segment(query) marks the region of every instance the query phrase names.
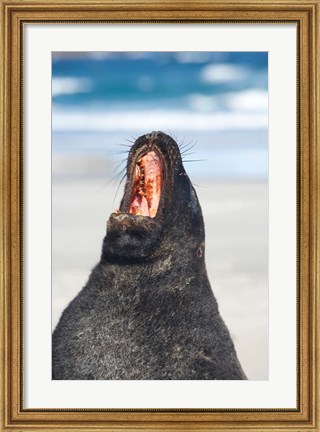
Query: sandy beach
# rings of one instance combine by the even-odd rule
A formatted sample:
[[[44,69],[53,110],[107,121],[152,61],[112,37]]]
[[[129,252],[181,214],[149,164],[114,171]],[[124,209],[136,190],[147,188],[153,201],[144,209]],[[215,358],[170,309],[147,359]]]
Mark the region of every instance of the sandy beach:
[[[221,314],[229,328],[244,370],[250,380],[268,380],[268,189],[267,182],[243,181],[208,181],[192,179],[195,184],[202,185],[196,188],[205,219],[206,235],[206,259],[207,269],[212,288],[219,304]],[[112,170],[111,161],[97,156],[87,157],[61,155],[53,157],[52,184],[52,329],[56,325],[63,310],[85,284],[92,268],[99,261],[102,242],[106,229],[106,222],[111,212],[118,208],[122,193],[121,187],[116,196],[117,182],[113,183],[108,182],[106,174]]]

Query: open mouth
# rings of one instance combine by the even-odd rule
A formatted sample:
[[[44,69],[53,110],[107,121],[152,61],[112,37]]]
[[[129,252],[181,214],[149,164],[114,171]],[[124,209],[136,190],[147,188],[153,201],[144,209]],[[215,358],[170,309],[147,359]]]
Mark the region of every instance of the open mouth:
[[[129,207],[129,213],[136,215],[147,216],[153,218],[156,216],[158,210],[161,197],[163,179],[162,168],[162,162],[158,154],[154,151],[150,151],[145,154],[139,159],[137,160],[134,171],[133,185]]]

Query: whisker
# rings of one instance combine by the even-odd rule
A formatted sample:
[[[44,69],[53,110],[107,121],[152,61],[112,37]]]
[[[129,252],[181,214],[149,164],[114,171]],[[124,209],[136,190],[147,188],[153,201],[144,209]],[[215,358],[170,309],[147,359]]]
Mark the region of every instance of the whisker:
[[[178,142],[177,142],[180,149],[184,147],[187,143],[185,142],[185,138],[183,138]]]
[[[126,155],[126,159],[128,154],[129,154],[130,150],[125,150],[123,151],[114,152],[111,154],[116,155]]]
[[[190,146],[185,148],[181,150],[180,151],[181,155],[185,155],[185,154],[190,152],[193,151],[193,147],[195,146]]]
[[[121,169],[121,170],[117,172],[110,178],[109,183],[113,183],[116,179],[118,182],[119,177],[120,177],[126,173],[126,166]]]
[[[185,156],[189,156],[197,153],[195,152],[186,152],[188,153],[184,152],[181,152],[181,155],[183,159]]]
[[[113,172],[117,171],[121,166],[122,164],[126,163],[127,159],[126,158],[117,163],[113,170]]]
[[[131,145],[127,144],[119,143],[116,145],[121,146],[122,146],[126,147],[131,148]]]
[[[129,146],[129,144],[126,146],[130,147],[134,144],[135,140],[132,136],[132,139],[126,139],[128,138],[124,139],[124,140],[129,143],[131,144]]]
[[[208,159],[194,159],[192,160],[183,160],[183,162],[195,162],[204,161],[208,161]]]
[[[191,143],[186,143],[183,139],[178,145],[180,150],[182,150]]]
[[[178,142],[178,133],[176,132],[171,131],[170,129],[166,129],[165,133],[170,136],[177,142]]]
[[[121,179],[117,188],[114,196],[113,203],[112,205],[114,206],[116,198],[117,195],[121,185],[123,181],[127,175],[127,172],[125,172]]]
[[[201,185],[194,183],[192,183],[193,186],[203,188],[208,188],[208,186]]]
[[[196,143],[197,142],[194,141],[184,144],[180,147],[180,151],[185,152],[185,151],[189,151],[195,147]]]

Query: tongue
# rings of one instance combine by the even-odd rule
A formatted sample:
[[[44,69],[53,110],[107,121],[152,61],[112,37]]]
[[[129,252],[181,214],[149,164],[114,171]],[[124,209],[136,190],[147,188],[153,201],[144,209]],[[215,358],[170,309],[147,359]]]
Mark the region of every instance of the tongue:
[[[136,166],[133,190],[133,197],[129,208],[129,212],[134,214],[152,217],[156,216],[161,196],[162,180],[162,172],[161,161],[158,155],[153,151],[146,153],[138,162]]]
[[[146,198],[144,197],[146,196],[135,196],[131,204],[129,212],[138,215],[146,216],[150,216],[149,211],[148,203]]]

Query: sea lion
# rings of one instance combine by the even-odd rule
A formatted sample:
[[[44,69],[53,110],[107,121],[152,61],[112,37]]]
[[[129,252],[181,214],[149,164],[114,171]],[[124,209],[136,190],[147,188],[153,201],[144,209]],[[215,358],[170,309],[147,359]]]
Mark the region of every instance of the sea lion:
[[[154,132],[139,137],[130,149],[127,165],[127,178],[120,209],[111,215],[107,224],[107,232],[103,242],[101,260],[93,270],[86,285],[64,311],[53,334],[52,345],[52,376],[54,380],[78,380],[115,379],[138,380],[142,379],[165,380],[241,380],[246,378],[239,361],[228,330],[221,316],[207,276],[205,261],[205,233],[202,213],[196,193],[184,169],[179,147],[173,138],[161,132]]]

